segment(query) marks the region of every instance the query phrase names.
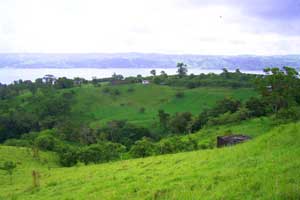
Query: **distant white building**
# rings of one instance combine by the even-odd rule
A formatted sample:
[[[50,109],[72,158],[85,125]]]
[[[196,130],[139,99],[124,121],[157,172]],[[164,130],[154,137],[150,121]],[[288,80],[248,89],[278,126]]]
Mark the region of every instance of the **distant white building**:
[[[150,82],[149,80],[148,80],[142,80],[142,84],[146,85],[151,83]]]

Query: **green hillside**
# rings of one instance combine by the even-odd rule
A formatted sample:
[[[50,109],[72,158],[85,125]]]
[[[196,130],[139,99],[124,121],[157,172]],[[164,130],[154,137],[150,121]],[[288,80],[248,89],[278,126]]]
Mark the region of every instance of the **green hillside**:
[[[7,159],[20,162],[13,177],[13,184],[9,184],[9,178],[4,172],[0,172],[1,183],[0,194],[1,199],[300,199],[299,189],[300,179],[299,169],[300,165],[300,123],[293,123],[278,127],[246,143],[232,147],[210,150],[202,150],[193,152],[159,156],[140,159],[129,160],[97,165],[79,166],[68,168],[52,168],[47,164],[42,164],[38,161],[29,158],[25,149],[1,146],[0,153],[2,162]],[[41,172],[41,186],[37,189],[31,189],[32,181],[31,172],[33,168]],[[50,164],[56,160],[49,154],[44,154]]]
[[[132,84],[128,85],[109,86],[95,87],[90,87],[76,88],[72,89],[76,95],[76,102],[72,109],[73,114],[73,119],[81,121],[84,120],[92,122],[92,124],[104,123],[111,120],[124,119],[137,124],[148,125],[155,120],[159,109],[164,109],[167,113],[184,112],[188,111],[194,114],[199,114],[203,109],[212,107],[217,101],[222,99],[225,97],[232,97],[240,100],[244,100],[257,95],[253,89],[243,88],[237,89],[209,87],[204,87],[192,89],[181,88],[177,88],[152,84],[148,85],[136,84]],[[180,98],[176,97],[177,91],[181,91],[184,93],[184,97]],[[117,90],[121,93],[117,95],[110,94]],[[140,113],[140,108],[145,108],[145,113]],[[104,93],[105,88],[109,88],[110,92]]]

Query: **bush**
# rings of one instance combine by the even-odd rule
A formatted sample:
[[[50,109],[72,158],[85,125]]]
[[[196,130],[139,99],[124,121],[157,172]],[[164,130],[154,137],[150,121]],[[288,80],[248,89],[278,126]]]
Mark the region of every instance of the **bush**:
[[[144,157],[148,156],[155,155],[157,151],[157,147],[156,147],[155,143],[154,143],[148,138],[144,137],[142,140],[136,141],[134,145],[132,146],[130,150],[130,154],[134,157]]]
[[[31,146],[29,141],[21,139],[9,139],[5,141],[4,144],[5,145],[10,146],[25,147],[29,147]]]
[[[139,109],[139,113],[145,113],[145,109],[146,108],[142,107]]]
[[[113,90],[112,95],[119,96],[121,93],[118,89],[114,89],[116,90]]]
[[[300,119],[300,108],[298,107],[293,107],[286,109],[282,109],[277,112],[275,116],[276,118],[276,120],[283,121],[281,122],[290,121],[296,121]]]
[[[127,92],[131,93],[134,92],[134,88],[131,87],[127,89]]]
[[[248,109],[244,108],[240,108],[237,112],[233,113],[229,112],[227,112],[218,116],[219,117],[210,118],[208,122],[207,121],[207,125],[211,126],[216,125],[220,125],[232,123],[237,122],[248,119],[250,117],[250,113]]]
[[[165,138],[163,139],[158,143],[159,149],[160,154],[174,153],[186,151],[191,151],[196,150],[199,148],[198,145],[197,140],[191,137],[189,137],[186,139],[185,140],[180,137],[176,136],[172,136],[172,137]]]
[[[130,148],[130,146],[134,144],[134,142],[143,138],[144,137],[152,137],[152,136],[147,128],[138,126],[121,120],[115,120],[107,123],[106,126],[98,130],[97,131],[102,134],[99,136],[106,140],[108,140],[115,143],[119,143],[124,145],[129,148]]]
[[[267,103],[261,99],[253,97],[251,97],[245,104],[246,108],[250,111],[251,116],[257,117],[261,116],[265,116],[267,113]]]
[[[77,149],[68,146],[64,146],[58,151],[59,161],[62,166],[69,167],[76,165],[78,160],[78,156]]]
[[[181,113],[177,113],[171,118],[170,123],[169,125],[172,133],[177,133],[184,134],[189,132],[190,130],[191,125],[192,121],[192,114],[188,112],[185,112]]]
[[[38,136],[35,140],[35,144],[39,149],[44,150],[50,151],[54,151],[59,142],[60,141],[53,136],[51,135],[40,135],[42,136]]]
[[[179,91],[175,94],[176,98],[183,98],[184,96],[184,92],[180,91]]]
[[[0,169],[5,170],[10,176],[10,181],[12,184],[12,175],[14,171],[14,170],[17,166],[16,163],[15,163],[11,161],[8,161],[4,162],[3,166],[0,166]]]
[[[229,98],[227,97],[222,100],[217,102],[217,104],[215,108],[213,108],[214,112],[217,112],[215,113],[220,114],[228,112],[234,113],[235,112],[240,108],[241,104],[242,103],[238,100],[232,99],[234,98]]]
[[[110,92],[110,88],[106,87],[101,91],[104,93],[109,93]]]
[[[126,148],[122,145],[117,143],[105,142],[100,142],[102,143],[92,144],[92,145],[81,148],[79,152],[78,153],[78,160],[86,164],[91,163],[96,163],[107,162],[113,160],[119,159],[121,155],[121,153],[125,152]]]

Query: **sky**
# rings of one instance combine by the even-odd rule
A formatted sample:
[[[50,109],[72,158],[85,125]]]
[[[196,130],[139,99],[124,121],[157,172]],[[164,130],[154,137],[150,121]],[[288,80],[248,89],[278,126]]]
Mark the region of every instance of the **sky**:
[[[0,53],[7,53],[11,52],[28,53],[101,53],[132,52],[176,54],[230,55],[252,54],[259,55],[269,55],[300,54],[300,0],[0,0]]]

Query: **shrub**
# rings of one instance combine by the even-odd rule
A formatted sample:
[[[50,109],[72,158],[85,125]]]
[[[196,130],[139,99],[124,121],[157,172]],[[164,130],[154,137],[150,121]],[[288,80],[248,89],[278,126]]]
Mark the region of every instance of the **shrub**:
[[[54,148],[58,145],[58,141],[54,136],[50,135],[40,135],[42,136],[38,136],[35,140],[35,144],[39,149],[43,150],[52,151],[56,149]]]
[[[232,123],[237,122],[248,119],[250,117],[250,113],[248,109],[244,108],[240,108],[237,112],[233,113],[229,112],[227,112],[218,116],[219,117],[210,118],[208,122],[206,123],[210,126],[215,125],[220,125]]]
[[[134,145],[132,146],[130,150],[130,154],[134,157],[144,157],[148,156],[155,155],[157,151],[157,147],[156,147],[155,143],[154,143],[148,138],[144,137],[142,140],[136,141]]]
[[[78,159],[78,156],[77,149],[68,146],[64,146],[58,151],[59,161],[62,166],[69,167],[73,166],[77,163]]]
[[[277,112],[275,116],[276,118],[276,120],[283,121],[281,122],[290,121],[296,121],[300,119],[300,108],[298,107],[293,107],[286,109],[282,109]]]
[[[132,93],[130,92],[134,92],[134,88],[132,87],[131,87],[127,89],[127,92]]]
[[[9,139],[5,141],[4,145],[11,146],[24,147],[28,147],[30,146],[30,142],[26,140],[20,139]]]
[[[199,148],[198,145],[197,140],[191,137],[186,138],[188,139],[183,139],[180,137],[176,136],[172,136],[172,137],[165,138],[163,139],[158,143],[159,149],[160,154],[174,153],[186,151],[191,151],[196,150]]]
[[[106,87],[101,91],[104,93],[109,93],[110,92],[110,88]]]
[[[10,181],[12,184],[12,176],[13,172],[16,167],[16,163],[15,163],[11,161],[6,161],[1,167],[0,165],[0,169],[5,170],[10,176]]]
[[[240,107],[241,106],[241,102],[238,100],[232,99],[234,98],[229,98],[227,97],[222,100],[217,102],[217,105],[214,109],[213,107],[214,112],[218,113],[219,114],[229,112],[233,113],[237,111]]]
[[[266,115],[267,113],[267,106],[266,102],[261,99],[253,97],[251,97],[245,104],[246,108],[250,111],[251,116],[257,117]]]
[[[180,91],[179,91],[175,94],[176,98],[183,98],[184,96],[184,92]]]
[[[122,93],[117,89],[115,89],[112,94],[116,96],[118,96]]]
[[[142,107],[139,109],[139,113],[145,113],[145,109],[146,108]]]
[[[191,128],[192,118],[192,114],[189,112],[184,112],[182,113],[177,113],[171,118],[169,126],[170,126],[171,132],[176,133],[184,134],[189,132]]]
[[[100,142],[102,143],[93,144],[89,146],[86,146],[80,149],[78,153],[78,160],[86,164],[91,163],[99,163],[119,159],[121,155],[125,150],[126,148],[122,145],[117,143],[105,142]]]

